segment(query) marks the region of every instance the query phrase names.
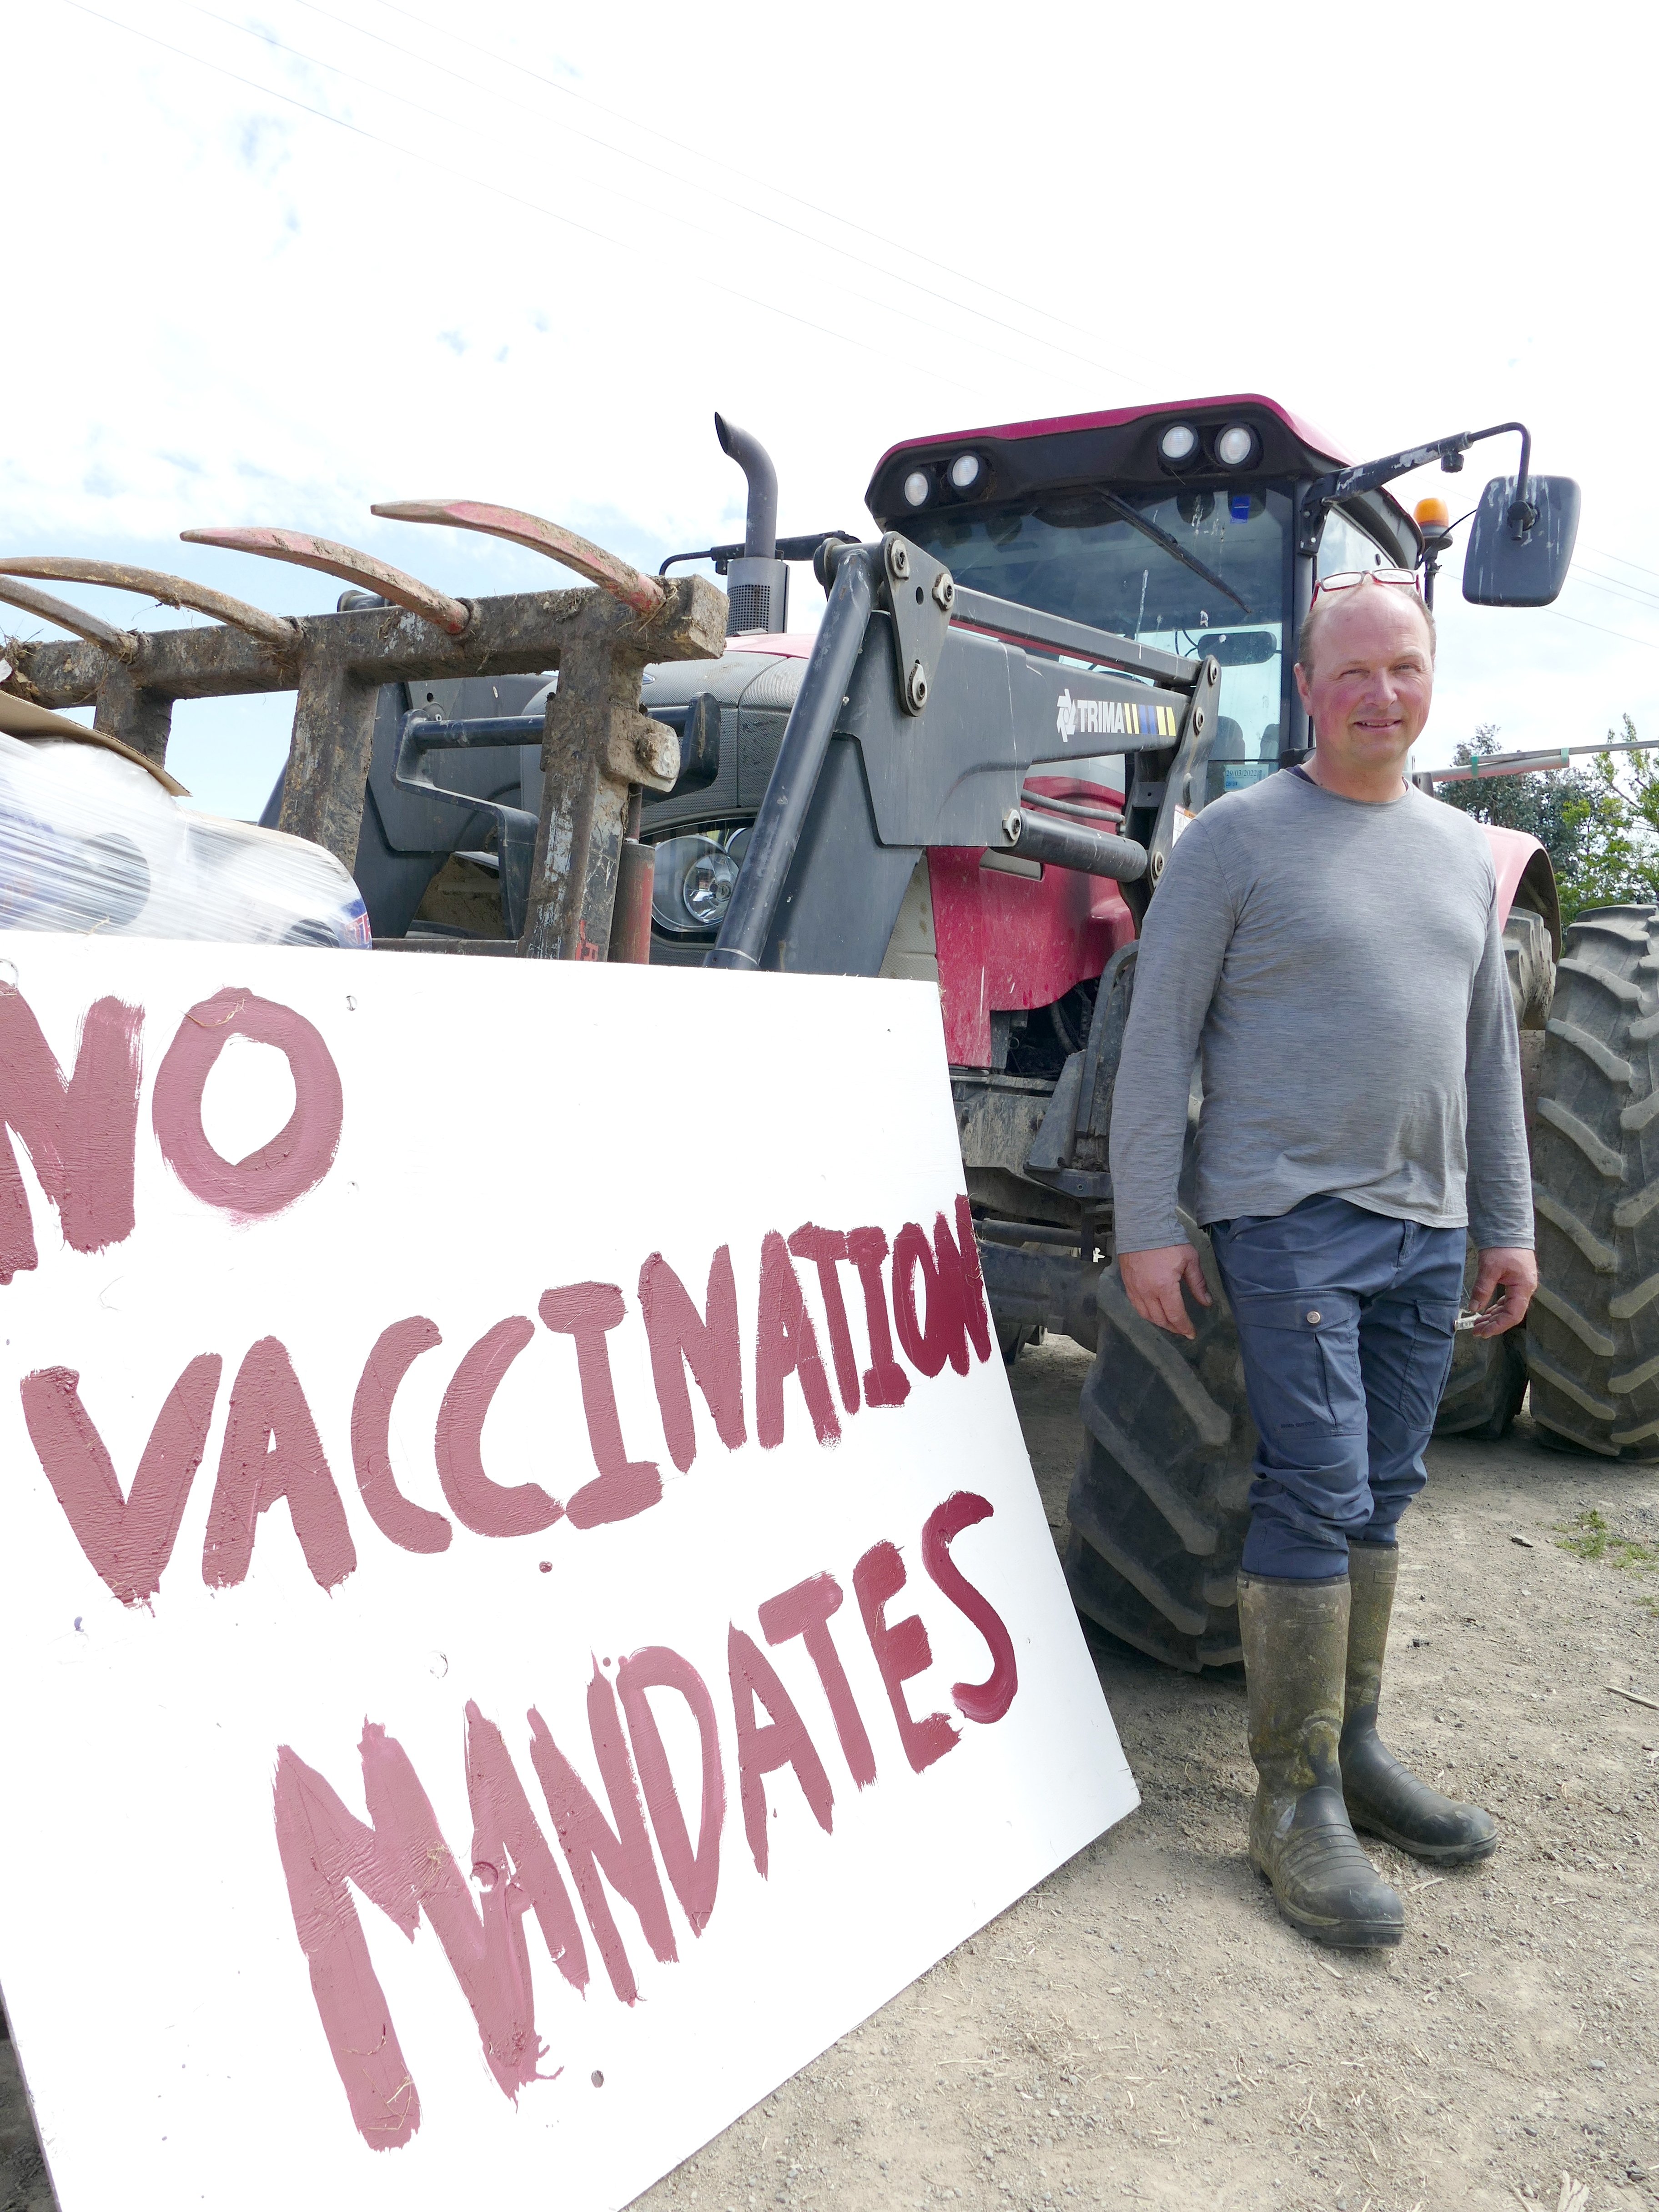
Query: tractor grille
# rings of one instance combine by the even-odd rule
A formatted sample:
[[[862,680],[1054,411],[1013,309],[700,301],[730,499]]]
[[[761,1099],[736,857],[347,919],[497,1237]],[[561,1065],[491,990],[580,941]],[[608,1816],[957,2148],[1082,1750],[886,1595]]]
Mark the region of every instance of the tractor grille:
[[[773,588],[769,585],[741,583],[730,586],[728,633],[766,631],[770,629],[770,606]]]

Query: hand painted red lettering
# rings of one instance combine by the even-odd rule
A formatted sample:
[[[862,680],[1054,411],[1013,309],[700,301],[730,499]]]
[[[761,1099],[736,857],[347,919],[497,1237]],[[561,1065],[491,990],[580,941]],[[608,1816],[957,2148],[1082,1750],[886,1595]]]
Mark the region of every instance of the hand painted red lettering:
[[[484,1473],[482,1458],[482,1432],[491,1403],[511,1364],[535,1335],[534,1323],[522,1316],[506,1318],[486,1333],[462,1358],[442,1400],[434,1435],[434,1455],[443,1492],[459,1519],[477,1534],[507,1537],[540,1531],[562,1517],[564,1507],[533,1481],[511,1486],[497,1484]]]
[[[665,1647],[652,1646],[629,1655],[617,1668],[617,1690],[627,1721],[641,1786],[663,1863],[695,1935],[701,1935],[712,1912],[718,1887],[720,1848],[726,1805],[723,1770],[713,1700],[705,1683],[689,1661]],[[686,1700],[698,1727],[702,1778],[699,1841],[694,1852],[659,1730],[647,1693],[653,1688],[672,1689]]]
[[[652,1254],[641,1268],[638,1290],[650,1348],[654,1386],[668,1448],[675,1466],[683,1473],[690,1470],[696,1454],[696,1436],[684,1369],[689,1366],[701,1389],[720,1438],[728,1450],[737,1450],[746,1440],[735,1283],[729,1247],[723,1244],[714,1252],[709,1267],[704,1316],[701,1316],[684,1284],[659,1252]]]
[[[843,1594],[838,1583],[828,1573],[819,1573],[760,1605],[758,1618],[768,1644],[775,1646],[799,1635],[817,1672],[853,1779],[860,1790],[877,1778],[874,1754],[828,1624],[842,1602]]]
[[[1018,1668],[1013,1643],[1005,1623],[982,1593],[964,1577],[951,1557],[950,1547],[956,1535],[991,1516],[994,1510],[988,1500],[972,1492],[957,1492],[932,1512],[923,1529],[922,1555],[925,1570],[947,1598],[966,1616],[987,1642],[993,1661],[991,1673],[981,1684],[953,1683],[951,1695],[959,1711],[969,1720],[984,1724],[1000,1720],[1011,1706],[1018,1688]]]
[[[586,1990],[590,1974],[580,1923],[550,1849],[540,1828],[498,1728],[470,1700],[466,1706],[466,1774],[469,1803],[473,1818],[472,1875],[487,1894],[498,1890],[514,1917],[515,1931],[527,1910],[534,1911],[551,1958],[566,1981],[580,1994]]]
[[[325,1455],[315,1423],[285,1347],[273,1336],[252,1345],[232,1386],[216,1488],[208,1518],[203,1555],[203,1578],[212,1588],[240,1583],[247,1574],[258,1519],[277,1500],[286,1498],[297,1539],[313,1577],[326,1590],[353,1572],[357,1560],[344,1510]]]
[[[339,1075],[322,1036],[312,1024],[293,1009],[258,998],[250,991],[228,988],[188,1011],[158,1071],[152,1101],[152,1122],[163,1157],[187,1190],[238,1221],[265,1218],[286,1209],[319,1182],[333,1162],[343,1124],[343,1097]],[[234,1035],[275,1047],[289,1060],[295,1091],[295,1107],[279,1134],[238,1163],[228,1162],[208,1143],[200,1110],[206,1081],[225,1046]]]
[[[112,1592],[126,1606],[151,1600],[170,1559],[195,1474],[204,1451],[222,1364],[218,1354],[203,1354],[190,1362],[168,1395],[154,1425],[128,1496],[124,1498],[109,1453],[80,1399],[78,1374],[62,1366],[37,1371],[23,1378],[21,1388],[24,1419],[45,1473],[86,1556]]]
[[[843,1407],[850,1413],[858,1412],[860,1402],[859,1375],[836,1266],[848,1255],[846,1234],[807,1223],[797,1230],[787,1241],[790,1252],[815,1264],[829,1327],[836,1374]]]
[[[142,1011],[109,996],[93,1003],[82,1023],[73,1073],[66,1081],[26,1000],[12,988],[0,991],[0,1285],[39,1263],[27,1196],[6,1129],[14,1130],[27,1149],[42,1190],[58,1212],[64,1239],[72,1251],[95,1252],[122,1241],[133,1231],[135,1154],[141,1060]]]
[[[372,1723],[365,1727],[360,1747],[368,1824],[355,1819],[327,1782],[285,1745],[278,1751],[274,1803],[276,1833],[298,1935],[309,1965],[314,1998],[355,2124],[372,2148],[398,2148],[417,2132],[422,2107],[366,1943],[348,1883],[367,1897],[412,1940],[424,1911],[473,2013],[486,2061],[509,2098],[535,2078],[542,2048],[536,2036],[532,1989],[522,1926],[526,1902],[504,1880],[485,1887],[477,1907],[403,1747]]]
[[[896,1547],[884,1540],[865,1553],[854,1568],[854,1583],[868,1638],[885,1685],[905,1753],[914,1771],[920,1772],[953,1748],[959,1737],[954,1725],[945,1713],[935,1711],[918,1720],[910,1712],[903,1691],[904,1681],[925,1671],[932,1663],[931,1648],[923,1621],[916,1614],[890,1625],[885,1619],[885,1605],[906,1586],[906,1571]]]
[[[955,1250],[961,1287],[963,1322],[977,1358],[981,1364],[990,1359],[993,1333],[969,1197],[963,1194],[957,1198],[955,1207],[957,1235],[953,1247],[942,1215],[936,1220],[935,1247],[942,1262],[946,1248]]]
[[[662,1493],[661,1476],[654,1462],[629,1460],[624,1445],[606,1341],[607,1334],[622,1322],[626,1307],[619,1285],[586,1281],[545,1292],[538,1302],[541,1318],[550,1331],[570,1334],[574,1340],[582,1401],[592,1452],[600,1474],[571,1495],[567,1510],[573,1527],[581,1528],[629,1519],[659,1502]]]
[[[903,1405],[910,1392],[910,1381],[895,1358],[882,1268],[889,1250],[887,1236],[879,1227],[866,1226],[850,1231],[848,1239],[848,1255],[857,1268],[864,1296],[867,1331],[872,1363],[863,1376],[865,1401],[871,1407],[893,1407]]]
[[[784,1432],[783,1383],[791,1374],[797,1374],[818,1443],[837,1443],[842,1431],[818,1350],[816,1332],[783,1237],[776,1231],[768,1231],[763,1238],[759,1291],[756,1370],[757,1434],[763,1449],[773,1449],[782,1442]]]
[[[732,1626],[728,1635],[728,1666],[738,1750],[739,1790],[747,1838],[757,1870],[763,1879],[769,1874],[769,1850],[764,1777],[787,1764],[793,1767],[807,1802],[820,1827],[829,1833],[833,1825],[833,1796],[825,1770],[798,1711],[773,1667],[746,1632]],[[757,1705],[772,1717],[765,1725],[757,1720]]]
[[[599,1873],[635,1909],[652,1951],[659,1961],[675,1961],[678,1952],[613,1692],[596,1665],[586,1697],[590,1730],[616,1827],[609,1825],[593,1796],[555,1741],[539,1712],[531,1710],[531,1759],[542,1784],[587,1919],[615,1993],[629,2006],[638,1999],[637,1985],[606,1898]]]
[[[376,1526],[394,1543],[412,1553],[428,1554],[443,1552],[451,1543],[453,1531],[446,1516],[410,1502],[398,1489],[390,1458],[389,1433],[392,1408],[397,1389],[416,1357],[442,1342],[437,1326],[424,1316],[413,1316],[391,1325],[380,1335],[367,1360],[354,1397],[350,1430],[354,1465],[360,1492]]]

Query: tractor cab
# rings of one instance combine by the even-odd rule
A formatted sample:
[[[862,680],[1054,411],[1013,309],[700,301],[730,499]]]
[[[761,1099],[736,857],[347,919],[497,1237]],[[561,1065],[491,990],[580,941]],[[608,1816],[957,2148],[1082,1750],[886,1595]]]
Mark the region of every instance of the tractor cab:
[[[1433,459],[1456,471],[1467,444],[1495,432],[1465,434],[1356,467],[1331,441],[1270,398],[1245,394],[1006,426],[896,446],[879,461],[866,494],[872,514],[945,562],[959,584],[1186,657],[1214,659],[1221,669],[1218,714],[1200,803],[1256,780],[1308,751],[1311,741],[1292,678],[1295,635],[1320,578],[1339,571],[1425,567],[1427,592],[1451,534],[1441,503],[1425,501],[1423,526],[1385,489],[1389,479]],[[1525,597],[1497,603],[1540,604],[1560,589],[1576,523],[1577,490],[1559,479],[1531,479],[1531,562]],[[1478,594],[1492,601],[1490,526],[1471,550]],[[1518,487],[1498,480],[1483,501],[1506,524]]]
[[[717,416],[720,444],[749,479],[744,538],[664,562],[710,561],[728,587],[728,639],[721,658],[647,668],[639,703],[678,738],[682,771],[672,790],[643,789],[634,804],[651,886],[650,957],[680,965],[729,957],[734,900],[758,934],[742,958],[938,977],[953,1060],[1051,1074],[1054,1055],[1072,1049],[1094,979],[1133,929],[1175,839],[1196,810],[1307,755],[1312,740],[1292,678],[1296,635],[1320,578],[1342,569],[1421,568],[1426,595],[1455,529],[1437,501],[1410,516],[1386,487],[1431,462],[1455,474],[1480,440],[1519,435],[1517,474],[1492,480],[1474,507],[1463,574],[1465,597],[1489,605],[1547,605],[1565,580],[1578,511],[1574,483],[1531,473],[1528,434],[1518,422],[1463,432],[1358,465],[1274,400],[1243,395],[1023,422],[905,441],[881,458],[866,495],[883,540],[861,549],[846,531],[779,537],[777,476],[757,439]],[[519,934],[540,795],[539,746],[548,681],[524,677],[383,695],[356,871],[378,936]],[[851,814],[831,838],[827,792],[797,869],[798,820],[781,842],[763,817],[816,782],[773,776],[801,698],[817,687],[836,709],[818,738],[836,763],[861,750],[864,799],[830,781]],[[831,601],[817,633],[790,628],[791,566],[811,559]],[[861,614],[835,617],[835,580],[853,554],[868,585]],[[847,683],[830,687],[826,631],[850,624]],[[799,884],[772,881],[750,854],[787,848]],[[1064,823],[1127,842],[1136,853],[1067,843]],[[878,659],[892,669],[888,708],[847,687],[874,685]],[[413,755],[437,744],[450,750],[438,780]],[[896,872],[899,888],[870,897],[871,878]]]

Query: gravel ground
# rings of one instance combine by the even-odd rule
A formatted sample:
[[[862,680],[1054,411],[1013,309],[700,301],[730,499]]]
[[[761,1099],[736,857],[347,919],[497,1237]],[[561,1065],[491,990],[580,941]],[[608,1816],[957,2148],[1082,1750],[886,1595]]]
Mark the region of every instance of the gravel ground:
[[[1524,1419],[1502,1446],[1446,1442],[1431,1453],[1431,1486],[1409,1519],[1382,1722],[1394,1747],[1423,1772],[1498,1814],[1504,1843],[1486,1867],[1439,1877],[1377,1844],[1376,1861],[1407,1893],[1407,1937],[1392,1954],[1331,1958],[1285,1928],[1243,1854],[1249,1792],[1242,1680],[1177,1677],[1103,1638],[1094,1650],[1144,1806],[641,2199],[649,2212],[756,2212],[775,2204],[851,2212],[957,2203],[996,2212],[1121,2202],[1206,2212],[1479,2212],[1536,2203],[1555,2212],[1619,2212],[1659,2206],[1659,2097],[1653,1988],[1659,1969],[1659,1710],[1612,1694],[1609,1683],[1659,1701],[1659,1474],[1542,1452]],[[1084,1355],[1052,1343],[1023,1355],[1012,1378],[1051,1522],[1061,1532]],[[0,2045],[0,2212],[45,2212],[52,2203],[9,2055]]]

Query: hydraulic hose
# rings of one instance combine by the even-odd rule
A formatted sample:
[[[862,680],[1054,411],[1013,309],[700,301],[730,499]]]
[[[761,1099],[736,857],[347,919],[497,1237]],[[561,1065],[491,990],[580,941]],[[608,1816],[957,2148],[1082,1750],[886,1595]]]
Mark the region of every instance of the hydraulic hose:
[[[859,546],[842,553],[815,643],[759,809],[717,943],[703,964],[716,969],[758,969],[873,608],[880,562],[879,547]]]

